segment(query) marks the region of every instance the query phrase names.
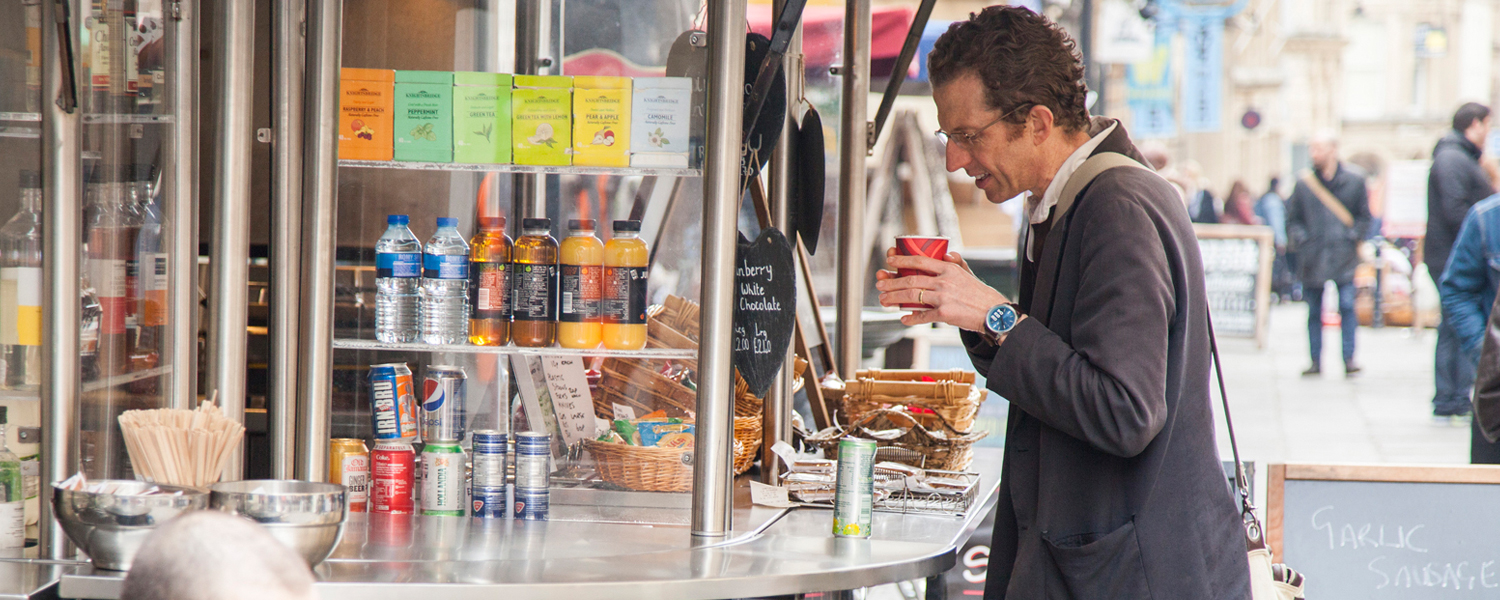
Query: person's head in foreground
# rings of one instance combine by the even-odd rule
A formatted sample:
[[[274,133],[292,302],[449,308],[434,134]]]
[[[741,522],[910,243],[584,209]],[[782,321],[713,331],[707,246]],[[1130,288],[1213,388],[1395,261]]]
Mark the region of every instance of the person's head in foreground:
[[[314,600],[313,577],[304,560],[290,549],[270,536],[263,528],[245,519],[217,511],[204,510],[187,513],[164,524],[148,538],[136,557],[124,583],[121,600]]]

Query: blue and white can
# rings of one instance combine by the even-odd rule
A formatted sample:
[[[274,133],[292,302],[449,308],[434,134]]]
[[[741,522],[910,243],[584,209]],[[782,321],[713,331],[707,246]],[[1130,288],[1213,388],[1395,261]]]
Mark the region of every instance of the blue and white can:
[[[482,488],[498,488],[503,492],[507,482],[507,434],[494,430],[475,430],[472,435],[472,485],[475,490]]]
[[[515,519],[519,520],[542,521],[548,520],[549,504],[549,489],[535,489],[515,488]]]
[[[534,432],[521,432],[516,434],[515,485],[517,489],[546,490],[550,485],[550,472],[549,463],[551,456],[551,439],[549,434]]]
[[[481,518],[503,519],[508,516],[506,492],[505,487],[483,487],[475,486],[472,491],[471,498],[471,516]]]
[[[424,443],[444,442],[456,443],[463,439],[466,428],[466,375],[461,367],[446,365],[429,365],[426,370],[422,408],[422,438]]]

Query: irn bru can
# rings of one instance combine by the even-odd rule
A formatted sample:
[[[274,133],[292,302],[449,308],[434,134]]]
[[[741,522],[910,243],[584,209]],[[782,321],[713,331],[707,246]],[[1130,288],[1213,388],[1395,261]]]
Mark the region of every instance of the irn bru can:
[[[370,371],[372,427],[375,441],[401,440],[409,443],[416,442],[418,431],[418,417],[412,372],[404,362],[373,365]]]
[[[400,515],[410,515],[414,513],[413,492],[416,454],[410,444],[399,442],[378,442],[373,450],[371,459],[372,469],[371,489],[369,497],[369,508],[372,513]]]
[[[349,512],[366,512],[367,508],[370,474],[370,455],[364,441],[360,439],[341,438],[331,440],[331,445],[329,461],[330,471],[328,481],[343,485],[346,490],[346,502]]]

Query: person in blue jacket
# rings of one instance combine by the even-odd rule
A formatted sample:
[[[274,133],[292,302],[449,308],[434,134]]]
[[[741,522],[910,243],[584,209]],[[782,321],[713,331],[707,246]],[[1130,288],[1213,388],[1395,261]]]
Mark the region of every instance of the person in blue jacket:
[[[1488,318],[1500,285],[1500,194],[1495,194],[1475,204],[1462,221],[1459,231],[1440,281],[1443,324],[1455,333],[1460,350],[1460,360],[1465,361],[1465,380],[1452,382],[1466,395],[1473,386]],[[1477,464],[1500,464],[1500,444],[1492,444],[1481,433],[1478,420],[1472,420],[1471,462]]]

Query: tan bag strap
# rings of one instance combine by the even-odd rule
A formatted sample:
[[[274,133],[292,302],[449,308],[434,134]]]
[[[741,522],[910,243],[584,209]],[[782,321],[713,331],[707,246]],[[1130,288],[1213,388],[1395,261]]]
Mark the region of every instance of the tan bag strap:
[[[1117,167],[1133,167],[1155,172],[1126,155],[1115,152],[1103,152],[1092,156],[1077,168],[1064,186],[1053,213],[1052,222],[1056,223],[1071,207],[1077,196],[1092,180],[1105,171]]]
[[[1341,222],[1347,227],[1353,227],[1354,223],[1352,215],[1344,205],[1326,188],[1311,170],[1303,170],[1300,175],[1301,181],[1305,183],[1323,205],[1328,210]]]

